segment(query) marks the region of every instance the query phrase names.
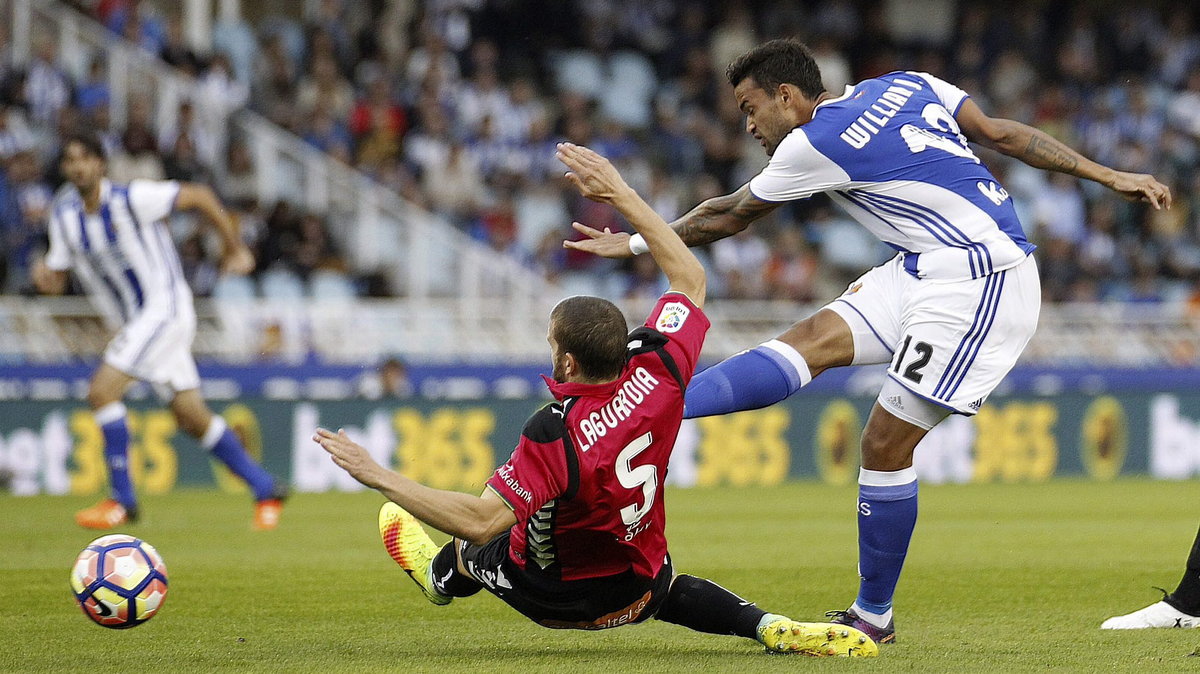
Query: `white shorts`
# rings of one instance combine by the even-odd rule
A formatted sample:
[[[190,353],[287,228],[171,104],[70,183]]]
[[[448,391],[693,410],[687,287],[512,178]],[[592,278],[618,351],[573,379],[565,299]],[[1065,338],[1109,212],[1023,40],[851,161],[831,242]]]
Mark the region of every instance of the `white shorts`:
[[[904,271],[901,255],[867,272],[850,286],[842,296],[825,306],[845,319],[854,336],[855,364],[892,362],[887,375],[917,396],[957,413],[973,415],[1014,365],[1035,331],[1040,309],[1041,293],[1037,267],[1031,255],[1015,266],[982,278],[955,281],[918,279]]]
[[[103,357],[105,363],[129,375],[153,385],[157,394],[165,400],[170,400],[178,392],[199,388],[200,380],[191,349],[195,333],[195,319],[190,317],[175,318],[152,314],[143,314],[124,326],[108,344]]]

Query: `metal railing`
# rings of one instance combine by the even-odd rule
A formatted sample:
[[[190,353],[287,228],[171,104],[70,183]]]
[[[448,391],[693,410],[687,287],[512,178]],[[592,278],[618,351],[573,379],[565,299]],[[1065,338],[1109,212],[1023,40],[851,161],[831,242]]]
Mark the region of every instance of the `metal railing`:
[[[537,299],[519,307],[506,302],[479,302],[465,312],[461,300],[446,298],[400,298],[294,302],[261,299],[242,302],[199,301],[196,355],[231,362],[251,362],[259,358],[300,363],[313,353],[326,362],[371,363],[384,354],[400,354],[414,361],[456,361],[542,363],[548,355],[545,334],[552,299]],[[1175,305],[1105,304],[1044,305],[1038,331],[1021,359],[1024,364],[1136,367],[1161,366],[1200,367],[1200,317],[1188,315]],[[110,335],[88,302],[81,297],[45,298],[0,297],[0,362],[59,362],[100,353]],[[771,338],[820,307],[786,302],[712,301],[704,308],[713,325],[704,349],[705,359],[720,359]],[[639,324],[650,309],[649,302],[626,302],[622,307],[631,325]]]
[[[260,205],[285,200],[327,217],[333,235],[347,252],[354,271],[385,273],[397,293],[411,299],[458,297],[460,312],[472,313],[483,303],[504,299],[520,306],[555,293],[555,288],[541,274],[487,248],[434,215],[411,204],[362,173],[335,160],[250,110],[227,111],[222,101],[206,100],[195,93],[195,82],[164,64],[156,57],[117,38],[93,20],[51,0],[0,0],[0,7],[12,28],[12,57],[16,65],[28,63],[39,39],[50,36],[58,44],[59,64],[77,81],[81,81],[94,54],[102,53],[107,62],[111,120],[115,128],[125,127],[133,105],[150,105],[159,135],[176,125],[180,102],[191,101],[199,121],[218,142],[220,158],[232,132],[248,142],[255,163],[255,189]],[[223,177],[225,165],[219,160],[213,169]],[[513,321],[524,320],[519,314],[512,314]]]

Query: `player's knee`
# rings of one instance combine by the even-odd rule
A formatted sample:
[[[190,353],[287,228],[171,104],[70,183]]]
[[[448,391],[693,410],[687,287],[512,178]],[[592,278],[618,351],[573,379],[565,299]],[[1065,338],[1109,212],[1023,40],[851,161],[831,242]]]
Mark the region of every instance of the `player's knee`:
[[[120,396],[116,396],[100,387],[94,385],[89,388],[87,395],[87,402],[92,410],[99,410],[107,405],[120,400]]]
[[[826,314],[831,312],[822,311],[793,325],[779,339],[792,346],[803,356],[814,376],[823,370],[832,367],[848,365],[853,357],[853,338],[839,317],[833,316],[833,322]]]
[[[213,415],[205,410],[202,412],[196,410],[180,409],[174,409],[176,420],[180,429],[187,434],[197,438],[203,436],[207,431]]]
[[[868,470],[887,471],[900,470],[912,466],[913,448],[909,443],[901,441],[882,432],[873,432],[869,430],[863,434],[861,444],[862,466]]]

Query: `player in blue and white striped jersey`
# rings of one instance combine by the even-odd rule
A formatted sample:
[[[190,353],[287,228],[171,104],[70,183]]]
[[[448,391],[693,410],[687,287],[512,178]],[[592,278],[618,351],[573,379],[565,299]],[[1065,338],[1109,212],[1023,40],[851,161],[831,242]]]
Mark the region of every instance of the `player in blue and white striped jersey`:
[[[734,193],[707,200],[672,224],[688,245],[699,245],[735,234],[782,203],[825,193],[898,254],[890,261],[864,274],[839,298],[769,342],[736,355],[694,377],[686,393],[686,417],[699,417],[767,406],[788,397],[829,367],[891,362],[889,372],[863,433],[858,510],[861,588],[854,604],[834,618],[863,630],[881,644],[893,640],[892,599],[916,521],[917,483],[912,464],[913,449],[930,429],[951,413],[974,414],[1014,364],[1035,330],[1040,306],[1040,286],[1031,244],[1025,236],[1008,195],[967,144],[970,140],[1035,166],[1097,181],[1126,197],[1169,208],[1170,191],[1151,176],[1119,172],[1092,162],[1043,132],[1015,121],[987,117],[964,91],[927,73],[897,72],[849,86],[839,97],[824,91],[818,67],[806,47],[794,40],[773,40],[735,59],[726,73],[750,132],[771,157],[767,168]],[[589,239],[565,245],[610,257],[625,257],[645,250],[640,238],[581,227]]]
[[[122,397],[135,379],[151,383],[158,394],[167,400],[180,426],[251,486],[256,501],[255,526],[274,529],[280,514],[284,488],[248,455],[237,435],[209,409],[199,392],[200,379],[190,350],[197,323],[192,298],[165,220],[174,210],[196,210],[219,231],[223,242],[223,272],[245,275],[254,269],[254,256],[240,238],[237,225],[207,186],[169,181],[134,180],[128,185],[115,185],[105,178],[104,152],[97,138],[81,133],[65,140],[61,168],[67,182],[52,202],[49,228],[50,246],[45,259],[34,267],[33,280],[40,293],[57,294],[64,292],[71,269],[115,333],[103,355],[103,361],[90,382],[88,400],[105,439],[104,449],[113,496],[77,514],[77,523],[88,528],[107,529],[138,518],[138,505],[128,470],[129,431]]]

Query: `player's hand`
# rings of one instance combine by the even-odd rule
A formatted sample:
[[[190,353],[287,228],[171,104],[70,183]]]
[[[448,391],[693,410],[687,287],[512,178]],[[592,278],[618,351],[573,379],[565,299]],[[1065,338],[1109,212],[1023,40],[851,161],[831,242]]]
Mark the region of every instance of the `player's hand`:
[[[578,222],[573,222],[571,227],[590,238],[576,241],[567,240],[562,243],[565,248],[583,251],[607,258],[628,258],[633,256],[629,243],[630,235],[622,232],[613,232],[607,226],[602,232]]]
[[[256,263],[253,254],[246,244],[240,243],[226,250],[223,256],[221,267],[223,273],[241,276],[248,274],[254,270]]]
[[[628,186],[609,160],[588,148],[567,142],[557,143],[555,156],[570,169],[564,176],[579,190],[581,195],[591,200],[604,203],[610,203],[624,190],[629,190]]]
[[[1172,203],[1172,197],[1169,188],[1156,180],[1153,176],[1146,174],[1139,174],[1117,171],[1107,186],[1117,192],[1127,200],[1149,202],[1155,209],[1170,208]]]
[[[47,293],[52,284],[52,272],[42,259],[37,259],[34,263],[31,269],[31,279],[36,289],[40,292]]]
[[[39,258],[35,261],[31,270],[31,280],[39,293],[48,294],[62,294],[66,287],[66,273],[50,269],[43,259]]]
[[[368,487],[375,488],[378,482],[378,476],[383,469],[371,456],[365,448],[349,439],[344,430],[340,430],[336,433],[323,428],[318,428],[312,439],[331,455],[333,462],[348,473],[358,481]]]

